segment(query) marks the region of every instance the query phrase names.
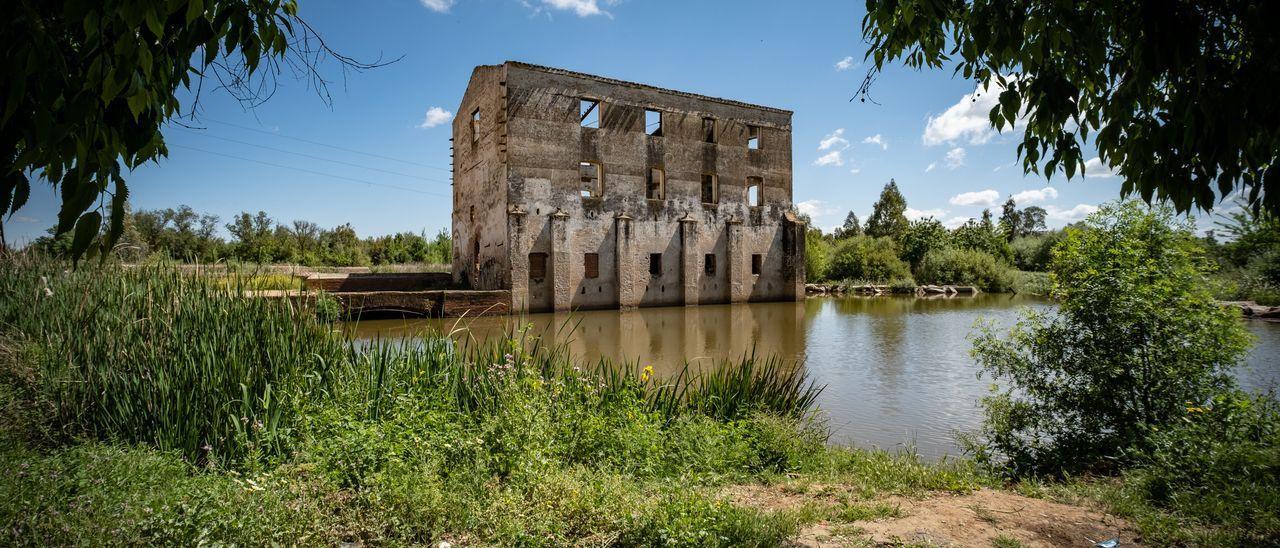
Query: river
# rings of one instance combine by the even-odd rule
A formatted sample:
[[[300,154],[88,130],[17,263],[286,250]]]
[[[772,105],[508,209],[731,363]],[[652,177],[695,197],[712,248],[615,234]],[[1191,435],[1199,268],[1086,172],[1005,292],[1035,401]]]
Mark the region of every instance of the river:
[[[571,313],[464,319],[367,320],[348,327],[360,338],[416,337],[426,333],[455,332],[455,336],[480,339],[508,334],[520,327],[566,345],[574,354],[593,361],[601,357],[655,368],[660,375],[679,371],[686,359],[701,365],[741,357],[744,353],[773,354],[802,363],[815,383],[827,386],[818,402],[832,433],[832,442],[893,450],[912,447],[929,460],[959,454],[953,433],[977,429],[982,417],[977,401],[989,391],[991,380],[978,378],[968,338],[979,320],[1010,326],[1024,307],[1047,308],[1047,300],[1004,294],[985,294],[974,297],[939,298],[889,297],[813,298],[799,302],[648,308],[631,311],[602,310]],[[1253,390],[1275,389],[1280,383],[1280,323],[1242,320],[1257,340],[1244,366],[1235,372],[1242,385]]]

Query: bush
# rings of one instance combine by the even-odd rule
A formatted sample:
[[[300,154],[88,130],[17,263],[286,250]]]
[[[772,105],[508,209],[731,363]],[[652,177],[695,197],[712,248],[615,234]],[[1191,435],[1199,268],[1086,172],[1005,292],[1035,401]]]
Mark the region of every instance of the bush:
[[[1044,296],[1048,296],[1052,290],[1051,276],[1047,273],[1043,272],[1035,272],[1017,271],[1013,273],[1013,284],[1012,289],[1014,293],[1021,294]]]
[[[1044,272],[1048,270],[1052,257],[1052,249],[1064,236],[1063,231],[1052,231],[1046,233],[1020,237],[1013,240],[1010,245],[1014,264],[1019,270],[1035,272]]]
[[[951,244],[955,247],[986,252],[1006,264],[1010,264],[1014,261],[1012,251],[1005,234],[992,223],[985,211],[982,221],[971,219],[963,225],[955,229],[951,235]]]
[[[928,284],[972,285],[988,292],[1007,292],[1013,287],[1014,279],[1012,271],[990,254],[982,251],[967,249],[948,248],[928,252],[922,261],[916,278],[919,283]]]
[[[805,257],[806,278],[810,281],[822,281],[827,279],[827,271],[831,260],[832,244],[822,235],[820,230],[811,229],[806,232]]]
[[[1258,545],[1280,540],[1280,441],[1280,410],[1276,401],[1267,396],[1255,397],[1229,391],[1202,405],[1188,405],[1183,416],[1169,427],[1155,432],[1151,438],[1151,449],[1140,461],[1141,467],[1128,476],[1128,483],[1153,505],[1229,531],[1253,531],[1229,540],[1229,544]]]
[[[886,282],[891,280],[911,277],[910,267],[898,258],[897,247],[893,240],[886,237],[874,238],[867,236],[855,236],[841,241],[836,246],[828,271],[828,278],[836,280],[858,280],[877,283]]]
[[[1061,303],[1057,312],[1026,311],[1021,321],[1003,339],[988,325],[974,339],[973,354],[983,369],[1005,388],[984,401],[986,419],[982,431],[984,456],[1006,459],[1010,473],[1054,472],[1129,464],[1153,449],[1153,434],[1179,423],[1186,415],[1187,402],[1206,402],[1233,386],[1227,371],[1238,364],[1248,346],[1248,335],[1233,311],[1222,309],[1202,285],[1206,266],[1187,226],[1174,223],[1173,211],[1165,208],[1146,209],[1130,201],[1105,206],[1087,219],[1085,229],[1070,229],[1051,263],[1055,281],[1053,296]]]

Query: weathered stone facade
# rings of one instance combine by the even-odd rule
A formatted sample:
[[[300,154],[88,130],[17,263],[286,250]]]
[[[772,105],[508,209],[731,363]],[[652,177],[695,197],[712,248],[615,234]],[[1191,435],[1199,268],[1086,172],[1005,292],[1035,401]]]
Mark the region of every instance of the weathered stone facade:
[[[804,299],[804,228],[792,207],[791,112],[511,61],[475,69],[453,124],[454,207],[453,212],[453,281],[479,290],[510,290],[513,312]]]

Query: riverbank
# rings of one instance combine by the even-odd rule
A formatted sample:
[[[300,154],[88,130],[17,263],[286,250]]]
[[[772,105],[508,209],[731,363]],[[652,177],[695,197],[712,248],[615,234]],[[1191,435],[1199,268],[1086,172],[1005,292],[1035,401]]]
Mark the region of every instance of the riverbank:
[[[408,343],[354,341],[279,301],[246,298],[210,281],[160,268],[144,270],[86,266],[70,272],[61,263],[0,264],[0,467],[13,471],[0,485],[0,544],[433,544],[443,541],[456,545],[774,545],[876,537],[879,527],[921,528],[917,521],[939,512],[976,512],[992,489],[1018,504],[1022,502],[995,472],[967,459],[931,462],[912,451],[890,452],[829,444],[830,429],[814,406],[819,387],[792,361],[746,356],[697,373],[682,370],[671,377],[588,359],[528,332],[471,346],[435,336]],[[1023,521],[992,526],[1000,542],[1050,543],[1060,540]],[[774,504],[753,494],[775,492],[803,495],[797,504]],[[1103,528],[1125,538],[1126,524],[1105,518]],[[1070,521],[1083,514],[1046,513],[1049,520]]]

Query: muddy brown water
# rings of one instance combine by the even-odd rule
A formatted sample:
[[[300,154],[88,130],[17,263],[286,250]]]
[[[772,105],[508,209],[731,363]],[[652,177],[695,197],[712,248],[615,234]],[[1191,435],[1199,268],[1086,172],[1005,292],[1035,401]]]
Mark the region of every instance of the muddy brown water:
[[[833,442],[893,449],[912,447],[929,460],[960,453],[953,433],[974,430],[982,420],[977,401],[990,390],[990,378],[978,378],[968,339],[978,321],[990,321],[1000,326],[1013,325],[1023,307],[1046,308],[1051,304],[1036,298],[996,294],[952,298],[874,297],[813,298],[800,302],[649,308],[631,311],[602,310],[571,313],[465,319],[414,319],[368,320],[346,326],[359,338],[411,338],[444,331],[478,339],[505,336],[520,328],[568,346],[575,355],[593,361],[602,357],[643,367],[651,364],[660,375],[677,373],[687,360],[700,367],[754,351],[759,355],[775,355],[804,364],[812,380],[826,386],[818,404],[829,424]],[[1245,364],[1235,372],[1241,384],[1254,391],[1280,387],[1280,323],[1242,320],[1256,340]]]

